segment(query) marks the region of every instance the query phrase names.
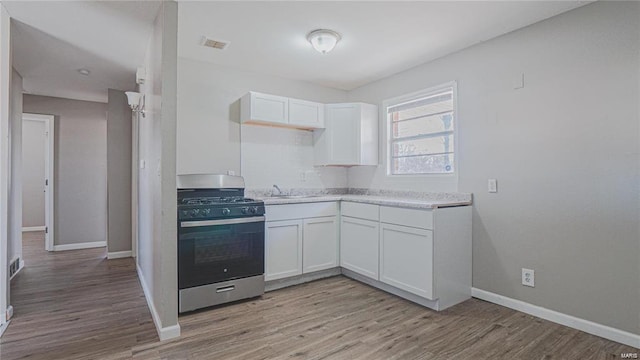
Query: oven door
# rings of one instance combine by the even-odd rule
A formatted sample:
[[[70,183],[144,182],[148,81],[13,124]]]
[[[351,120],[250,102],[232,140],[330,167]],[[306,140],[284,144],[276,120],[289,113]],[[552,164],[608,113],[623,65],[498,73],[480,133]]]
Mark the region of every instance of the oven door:
[[[217,220],[183,221],[178,223],[178,267],[179,289],[182,289],[263,274],[264,270],[264,216],[257,216],[253,217]]]

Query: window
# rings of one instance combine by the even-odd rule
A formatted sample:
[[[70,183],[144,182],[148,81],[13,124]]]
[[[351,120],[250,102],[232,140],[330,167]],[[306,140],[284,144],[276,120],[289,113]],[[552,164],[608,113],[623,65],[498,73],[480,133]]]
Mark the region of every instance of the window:
[[[453,174],[455,170],[454,152],[455,131],[455,82],[387,102],[388,126],[388,175],[443,174]]]

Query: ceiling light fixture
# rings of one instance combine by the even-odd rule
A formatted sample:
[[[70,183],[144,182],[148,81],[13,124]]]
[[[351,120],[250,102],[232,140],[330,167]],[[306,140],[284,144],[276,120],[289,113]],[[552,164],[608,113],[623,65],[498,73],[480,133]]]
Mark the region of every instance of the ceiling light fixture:
[[[83,75],[86,76],[88,76],[90,74],[90,70],[83,68],[79,69],[78,68],[78,72]]]
[[[307,39],[318,52],[325,54],[333,50],[333,49],[341,38],[340,34],[332,30],[324,29],[318,29],[311,32],[307,35]]]

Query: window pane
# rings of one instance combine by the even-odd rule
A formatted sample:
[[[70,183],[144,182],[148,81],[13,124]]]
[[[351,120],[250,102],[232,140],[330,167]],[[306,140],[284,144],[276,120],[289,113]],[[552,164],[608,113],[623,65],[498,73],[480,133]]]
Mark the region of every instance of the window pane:
[[[404,109],[398,111],[394,111],[391,113],[396,115],[393,118],[394,121],[399,121],[416,117],[446,112],[453,111],[453,102],[451,96],[441,97],[440,96],[439,101],[418,106]]]
[[[419,97],[412,95],[388,105],[386,109],[388,115],[387,119],[389,128],[388,137],[388,170],[390,174],[421,174],[454,173],[454,130],[456,126],[455,121],[454,105],[455,87],[444,87],[437,91],[425,90],[426,95]]]
[[[433,173],[454,173],[454,154],[444,154],[442,155],[428,155],[393,159],[392,166],[392,174],[410,174]]]
[[[419,135],[442,132],[446,131],[453,130],[453,116],[451,111],[447,113],[431,116],[420,117],[415,119],[392,123],[393,134],[393,138],[398,138]]]
[[[410,156],[431,154],[450,153],[454,152],[454,142],[453,135],[447,135],[445,136],[441,136],[401,141],[393,142],[392,156]]]

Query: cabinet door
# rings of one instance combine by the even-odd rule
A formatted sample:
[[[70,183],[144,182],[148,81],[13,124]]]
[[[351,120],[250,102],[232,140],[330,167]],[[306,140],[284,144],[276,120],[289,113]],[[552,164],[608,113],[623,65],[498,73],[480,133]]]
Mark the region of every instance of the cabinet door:
[[[307,219],[304,220],[303,234],[303,273],[311,272],[333,268],[338,266],[338,237],[337,216],[326,217]]]
[[[251,93],[251,120],[255,121],[287,124],[289,115],[288,114],[289,107],[288,106],[288,98],[273,95],[257,93]]]
[[[433,299],[433,231],[382,223],[380,227],[380,281],[423,297],[429,299]]]
[[[328,159],[327,163],[331,165],[355,165],[359,164],[360,146],[360,137],[359,133],[360,117],[359,106],[356,104],[332,104],[326,106],[326,126],[329,131],[327,139],[328,153]]]
[[[378,280],[379,244],[379,223],[373,221],[357,219],[343,216],[341,219],[340,238],[340,260],[341,266],[365,276]]]
[[[265,281],[274,280],[302,274],[302,234],[303,224],[302,220],[288,220],[286,221],[272,221],[266,222],[265,241]]]
[[[324,128],[324,105],[319,103],[289,98],[289,124],[302,127],[313,128]]]

